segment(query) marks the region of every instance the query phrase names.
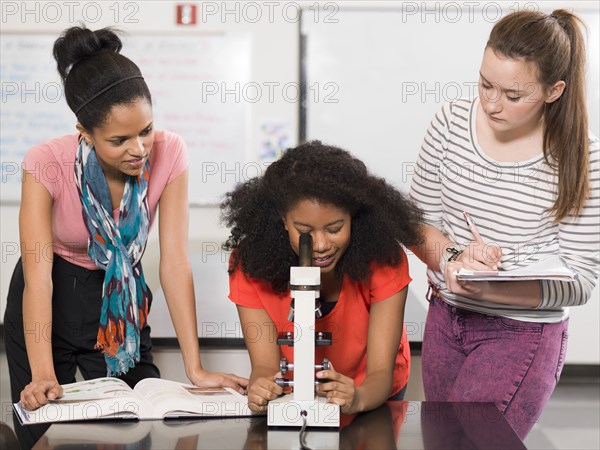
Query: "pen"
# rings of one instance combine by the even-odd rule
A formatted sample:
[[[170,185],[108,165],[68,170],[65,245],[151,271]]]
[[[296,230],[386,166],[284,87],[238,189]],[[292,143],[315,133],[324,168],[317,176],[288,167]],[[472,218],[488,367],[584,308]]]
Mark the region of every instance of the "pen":
[[[467,224],[471,232],[477,241],[482,244],[486,244],[485,243],[478,231],[478,230],[470,216],[467,212],[463,212],[464,217]]]

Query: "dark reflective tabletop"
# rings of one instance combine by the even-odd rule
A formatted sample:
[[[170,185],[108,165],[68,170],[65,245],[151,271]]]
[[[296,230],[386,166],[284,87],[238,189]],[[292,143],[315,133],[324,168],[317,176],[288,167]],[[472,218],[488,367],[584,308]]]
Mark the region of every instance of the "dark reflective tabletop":
[[[522,449],[526,448],[493,404],[481,403],[393,402],[389,402],[375,410],[352,416],[342,416],[342,424],[338,430],[310,429],[306,435],[306,445],[313,449],[501,449]],[[268,428],[266,416],[253,418],[208,419],[131,422],[133,421],[108,421],[84,422],[52,425],[36,445],[34,449],[101,449],[105,450],[148,449],[300,449],[299,428]]]

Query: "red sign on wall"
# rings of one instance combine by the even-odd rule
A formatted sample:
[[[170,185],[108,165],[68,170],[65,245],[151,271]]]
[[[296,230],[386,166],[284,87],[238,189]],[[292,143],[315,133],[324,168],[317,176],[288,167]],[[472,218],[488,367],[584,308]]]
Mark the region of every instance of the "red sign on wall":
[[[176,6],[177,14],[177,25],[196,25],[197,21],[197,17],[196,12],[197,6],[193,4],[179,4]]]

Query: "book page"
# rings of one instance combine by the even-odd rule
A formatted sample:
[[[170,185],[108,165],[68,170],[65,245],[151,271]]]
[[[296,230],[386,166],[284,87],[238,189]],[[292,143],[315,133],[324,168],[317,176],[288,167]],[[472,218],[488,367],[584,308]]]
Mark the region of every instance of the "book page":
[[[247,404],[247,397],[242,395],[230,388],[203,388],[162,379],[151,378],[140,381],[135,387],[135,391],[153,405],[153,418],[204,416],[215,417],[231,416],[236,417],[249,416],[253,415]]]
[[[33,411],[23,409],[20,402],[13,405],[23,424],[58,422],[81,420],[93,420],[109,418],[139,418],[150,413],[150,408],[147,402],[136,394],[124,381],[116,378],[106,377],[63,385],[63,396]]]

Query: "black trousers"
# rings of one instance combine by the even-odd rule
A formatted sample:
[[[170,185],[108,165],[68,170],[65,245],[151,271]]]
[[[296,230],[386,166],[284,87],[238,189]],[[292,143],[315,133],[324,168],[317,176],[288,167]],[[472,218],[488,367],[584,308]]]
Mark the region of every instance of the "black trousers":
[[[51,339],[55,374],[59,384],[75,383],[75,375],[78,367],[84,379],[103,377],[107,375],[107,367],[102,353],[94,348],[97,336],[102,300],[102,286],[105,272],[101,270],[89,270],[70,263],[55,254],[52,272],[53,289],[52,300],[52,323],[35,325],[32,329],[24,330],[22,309],[24,284],[22,261],[18,261],[11,279],[4,320],[6,350],[10,379],[12,403],[20,401],[20,393],[32,378],[25,342],[25,334],[34,335],[35,339],[46,340]],[[147,324],[141,331],[140,350],[140,361],[125,374],[119,377],[132,387],[139,381],[146,378],[160,377],[160,373],[153,361],[150,328]],[[34,425],[22,426],[13,411],[13,419],[15,430],[22,449],[31,448],[50,425]]]

